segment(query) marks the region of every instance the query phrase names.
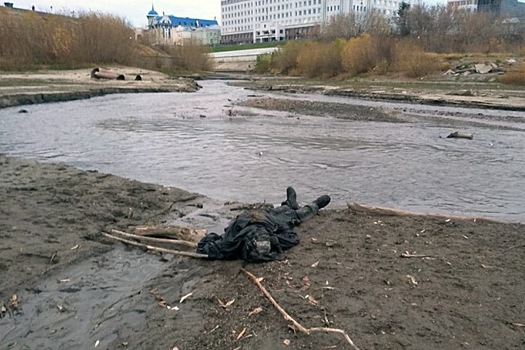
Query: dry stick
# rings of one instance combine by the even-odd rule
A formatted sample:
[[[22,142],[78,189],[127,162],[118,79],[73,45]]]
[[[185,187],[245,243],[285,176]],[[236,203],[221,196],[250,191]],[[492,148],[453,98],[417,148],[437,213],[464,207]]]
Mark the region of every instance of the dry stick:
[[[160,243],[176,244],[185,246],[193,248],[197,248],[197,244],[193,242],[182,240],[166,239],[153,237],[143,236],[133,234],[113,229],[112,228],[111,232],[114,233],[127,237],[134,238],[140,240],[155,242]]]
[[[148,249],[149,250],[164,253],[172,254],[176,255],[185,256],[204,259],[208,258],[208,255],[204,254],[174,250],[161,248],[143,244],[128,240],[118,237],[112,235],[104,232],[102,233],[105,237],[120,241],[124,243]]]
[[[307,328],[304,327],[291,317],[275,300],[271,295],[260,282],[258,278],[254,275],[248,271],[242,268],[242,272],[243,270],[261,290],[263,293],[270,301],[275,307],[284,317],[288,321],[292,322],[295,328],[304,333],[309,335],[314,332],[318,332],[337,333],[341,334],[354,350],[359,350],[359,348],[355,345],[351,339],[345,331],[341,329],[321,327]]]
[[[406,258],[432,258],[432,256],[431,255],[415,254],[406,253],[402,253],[401,256],[401,257]]]
[[[150,226],[142,226],[140,227],[136,227],[134,232],[136,235],[143,236],[158,237],[154,234],[168,235],[164,238],[170,238],[168,237],[176,232],[184,234],[185,232],[186,234],[202,236],[206,234],[206,229],[195,229],[188,227],[172,227]]]

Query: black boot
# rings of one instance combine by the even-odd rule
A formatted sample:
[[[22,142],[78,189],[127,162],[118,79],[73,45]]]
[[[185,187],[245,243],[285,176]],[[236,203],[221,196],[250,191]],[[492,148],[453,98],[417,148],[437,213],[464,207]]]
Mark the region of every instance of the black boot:
[[[328,195],[323,195],[316,199],[314,202],[318,207],[320,209],[324,208],[325,207],[330,203],[331,199]]]
[[[294,187],[288,187],[286,191],[287,193],[287,200],[281,204],[282,206],[286,205],[295,210],[298,210],[299,208],[297,201],[297,196],[295,190],[292,188]]]

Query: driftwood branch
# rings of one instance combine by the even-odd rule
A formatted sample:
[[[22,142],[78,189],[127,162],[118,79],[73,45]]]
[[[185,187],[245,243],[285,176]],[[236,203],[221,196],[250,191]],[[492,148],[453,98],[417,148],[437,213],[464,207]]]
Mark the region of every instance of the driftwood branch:
[[[406,258],[434,258],[430,255],[418,254],[411,254],[407,252],[401,254],[401,257]]]
[[[315,332],[319,332],[336,333],[341,334],[354,350],[359,350],[359,349],[345,331],[341,329],[322,327],[306,328],[300,324],[287,313],[275,300],[272,296],[260,282],[258,278],[247,270],[242,269],[259,288],[268,299],[274,306],[283,316],[286,320],[292,322],[294,328],[299,331],[309,335]]]
[[[115,236],[105,232],[102,232],[102,235],[108,238],[122,242],[131,245],[147,249],[148,250],[163,253],[185,256],[204,259],[208,258],[208,255],[191,252],[187,252],[183,251],[167,249],[148,245],[136,242]]]
[[[134,238],[134,239],[153,242],[160,243],[173,244],[180,245],[192,248],[196,248],[198,243],[183,240],[169,239],[144,236],[133,234],[113,229],[110,232],[130,238]]]
[[[178,226],[170,226],[166,227],[162,226],[141,226],[135,228],[133,233],[140,236],[147,236],[159,238],[174,239],[180,239],[180,237],[190,236],[201,237],[205,236],[206,232],[206,229],[195,229],[190,227]]]

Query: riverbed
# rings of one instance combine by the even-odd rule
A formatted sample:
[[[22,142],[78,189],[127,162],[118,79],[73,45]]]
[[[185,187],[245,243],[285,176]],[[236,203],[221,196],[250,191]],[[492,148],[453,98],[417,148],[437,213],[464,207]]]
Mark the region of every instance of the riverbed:
[[[299,195],[299,201],[304,203],[326,193],[331,195],[334,207],[342,207],[351,202],[422,212],[486,217],[515,222],[525,220],[525,148],[523,112],[413,105],[317,95],[255,92],[232,86],[223,81],[202,81],[203,90],[193,93],[118,94],[77,101],[0,109],[0,152],[19,157],[69,164],[84,170],[96,170],[146,182],[172,186],[203,194],[217,200],[229,201],[281,203],[287,186],[294,185]],[[346,105],[350,115],[356,105],[404,116],[403,123],[384,120],[357,120],[323,113],[295,112],[240,106],[244,100],[268,98],[290,101],[313,101]],[[446,135],[459,130],[471,132],[475,139],[448,139]],[[28,113],[19,113],[22,108]]]

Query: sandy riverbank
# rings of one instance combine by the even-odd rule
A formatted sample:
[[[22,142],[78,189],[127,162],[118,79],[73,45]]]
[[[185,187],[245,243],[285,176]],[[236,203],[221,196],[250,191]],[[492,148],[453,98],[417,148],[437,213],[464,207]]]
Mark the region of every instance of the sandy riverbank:
[[[523,278],[525,237],[523,225],[482,220],[410,215],[351,206],[343,209],[323,210],[318,216],[298,229],[303,241],[288,253],[285,261],[245,266],[240,262],[217,262],[180,258],[169,258],[160,272],[120,298],[127,301],[113,311],[112,325],[118,330],[110,336],[98,338],[95,320],[91,320],[93,326],[85,336],[94,345],[97,339],[102,349],[130,348],[135,349],[235,349],[283,349],[346,348],[343,339],[336,335],[317,334],[309,336],[295,333],[241,270],[242,266],[265,279],[263,283],[286,310],[306,327],[327,326],[345,329],[361,349],[457,349],[467,347],[494,349],[518,349],[525,343],[523,292],[525,285]],[[80,269],[106,257],[109,252],[122,246],[102,238],[101,232],[113,228],[128,229],[132,226],[163,223],[192,214],[201,207],[218,215],[217,206],[205,197],[172,188],[142,183],[95,172],[85,172],[63,165],[45,164],[1,156],[0,161],[1,186],[0,223],[2,261],[0,265],[1,296],[6,306],[14,293],[18,296],[20,310],[4,316],[0,321],[7,333],[2,333],[2,348],[37,348],[43,332],[52,332],[57,349],[66,349],[69,345],[86,346],[60,331],[62,311],[56,306],[32,315],[31,324],[22,324],[24,306],[43,292],[42,281],[57,281],[70,266]],[[90,286],[65,288],[52,297],[83,293]],[[140,311],[141,323],[129,324],[125,315]],[[18,327],[28,328],[25,339],[12,339]],[[78,317],[79,305],[69,305],[69,317]],[[176,311],[159,306],[159,298],[180,309]],[[79,276],[68,276],[67,284],[74,286]],[[222,215],[232,217],[236,214],[224,206]],[[403,258],[404,252],[422,257]],[[180,297],[194,293],[180,305]],[[262,307],[262,312],[249,315],[257,307]],[[100,308],[112,307],[99,300]],[[232,300],[230,307],[220,305]]]
[[[126,80],[91,79],[91,69],[82,69],[66,71],[56,71],[52,70],[18,73],[0,73],[0,108],[22,105],[75,100],[117,93],[166,92],[196,92],[200,87],[192,78],[175,78],[159,72],[129,67],[110,67],[110,71],[124,76]],[[141,77],[140,81],[134,80],[137,75]]]
[[[231,79],[233,84],[247,89],[296,93],[318,93],[328,95],[390,101],[398,101],[431,105],[443,105],[525,111],[525,87],[501,84],[494,75],[486,75],[473,79],[469,77],[451,77],[439,75],[423,79],[390,79],[373,77],[343,81],[319,81],[288,77],[261,76],[246,74],[210,73],[209,78]],[[194,92],[201,88],[193,78],[173,77],[159,72],[129,67],[111,67],[107,69],[127,77],[124,81],[97,79],[90,78],[91,69],[81,69],[69,71],[57,71],[51,70],[20,73],[0,73],[0,108],[21,105],[82,99],[116,93],[161,92]],[[139,74],[143,79],[139,81],[132,80]]]

